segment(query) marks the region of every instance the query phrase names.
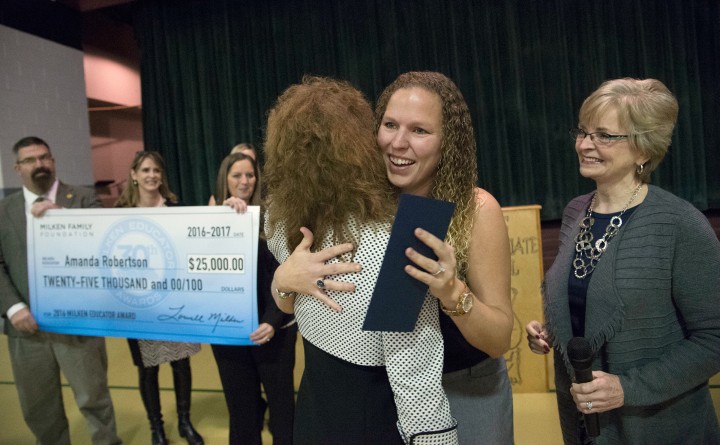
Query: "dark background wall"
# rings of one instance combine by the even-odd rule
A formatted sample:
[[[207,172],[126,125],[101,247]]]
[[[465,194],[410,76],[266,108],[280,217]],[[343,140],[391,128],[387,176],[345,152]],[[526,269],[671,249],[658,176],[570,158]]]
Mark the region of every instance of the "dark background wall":
[[[582,100],[604,80],[619,77],[653,77],[664,81],[679,99],[681,111],[670,153],[652,180],[704,209],[720,206],[720,177],[715,173],[720,166],[718,120],[720,104],[720,3],[714,0],[543,0],[519,0],[498,2],[418,0],[271,0],[223,1],[177,0],[138,3],[135,12],[136,35],[141,48],[145,139],[146,147],[159,150],[167,157],[173,185],[188,203],[204,203],[209,195],[219,161],[237,141],[262,142],[266,113],[279,93],[308,73],[347,79],[364,91],[371,102],[398,74],[410,70],[437,70],[454,79],[464,94],[472,112],[476,135],[481,184],[495,194],[503,205],[541,204],[543,220],[558,219],[565,204],[575,195],[591,190],[592,184],[577,175],[577,159],[566,131],[577,124],[576,114]]]
[[[0,4],[0,24],[21,31],[76,49],[81,49],[82,35],[82,21],[80,12],[71,9],[59,3],[43,0],[3,0]]]
[[[374,101],[380,91],[400,73],[410,70],[438,70],[453,78],[464,93],[473,115],[480,172],[479,184],[493,192],[504,206],[541,203],[543,221],[556,220],[568,199],[591,189],[592,184],[577,175],[577,160],[566,130],[576,124],[576,112],[582,100],[605,79],[617,77],[655,77],[665,82],[680,100],[681,112],[671,150],[652,181],[685,198],[702,210],[720,208],[720,132],[718,125],[720,101],[720,2],[713,0],[544,0],[513,0],[498,2],[419,0],[143,0],[6,0],[0,4],[0,23],[76,49],[84,27],[83,45],[105,32],[103,45],[129,46],[107,23],[123,22],[134,31],[141,56],[145,147],[161,151],[168,160],[172,185],[188,204],[204,204],[212,188],[218,163],[234,143],[247,140],[261,146],[267,110],[282,91],[309,73],[348,79]],[[89,13],[81,11],[119,3],[125,4]],[[97,22],[98,11],[106,18]]]

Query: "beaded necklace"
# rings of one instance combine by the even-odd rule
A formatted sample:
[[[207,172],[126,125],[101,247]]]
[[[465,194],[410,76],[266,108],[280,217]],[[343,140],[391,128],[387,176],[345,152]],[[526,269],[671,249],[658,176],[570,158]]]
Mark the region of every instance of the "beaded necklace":
[[[579,279],[583,279],[592,273],[597,265],[601,256],[605,251],[610,240],[616,235],[623,223],[622,217],[637,196],[643,184],[643,182],[637,186],[628,202],[622,210],[620,214],[612,217],[602,237],[593,243],[593,236],[591,229],[595,221],[592,217],[592,213],[596,198],[597,192],[594,193],[590,204],[587,210],[586,215],[579,223],[581,229],[575,240],[576,244],[575,248],[576,252],[575,258],[573,262],[574,276]],[[583,259],[583,251],[586,255]]]

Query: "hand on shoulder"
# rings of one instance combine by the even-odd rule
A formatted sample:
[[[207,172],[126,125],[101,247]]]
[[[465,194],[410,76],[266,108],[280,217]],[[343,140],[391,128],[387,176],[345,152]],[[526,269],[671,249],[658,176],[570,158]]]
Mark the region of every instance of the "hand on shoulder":
[[[476,186],[475,191],[475,199],[477,207],[476,210],[476,214],[484,211],[489,212],[496,210],[501,212],[502,210],[500,205],[493,195],[486,190]]]
[[[499,203],[492,194],[481,188],[475,188],[475,194],[476,202],[475,219],[472,230],[472,238],[471,243],[475,243],[476,239],[486,239],[490,238],[495,239],[502,243],[508,242],[508,237],[507,226],[502,209]]]

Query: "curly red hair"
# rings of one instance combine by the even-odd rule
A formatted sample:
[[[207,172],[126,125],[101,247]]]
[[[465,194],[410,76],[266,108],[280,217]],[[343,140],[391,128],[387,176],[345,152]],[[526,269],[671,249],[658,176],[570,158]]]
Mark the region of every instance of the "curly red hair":
[[[302,239],[299,229],[304,226],[314,231],[315,249],[328,233],[333,233],[337,242],[357,242],[356,236],[348,230],[347,221],[351,215],[359,222],[389,221],[394,211],[395,198],[386,177],[384,163],[373,136],[374,123],[372,109],[362,93],[348,83],[327,78],[305,76],[300,84],[292,85],[279,98],[269,114],[264,151],[266,158],[264,180],[267,186],[269,217],[268,224],[270,237],[278,222],[282,221],[288,233],[288,248],[292,251]]]

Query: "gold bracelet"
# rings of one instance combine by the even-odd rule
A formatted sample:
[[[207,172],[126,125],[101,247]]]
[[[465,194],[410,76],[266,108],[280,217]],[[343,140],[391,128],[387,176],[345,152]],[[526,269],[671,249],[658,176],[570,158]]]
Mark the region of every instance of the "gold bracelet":
[[[294,298],[297,294],[296,292],[283,292],[276,288],[275,290],[279,299],[284,300],[288,299],[292,297]]]

